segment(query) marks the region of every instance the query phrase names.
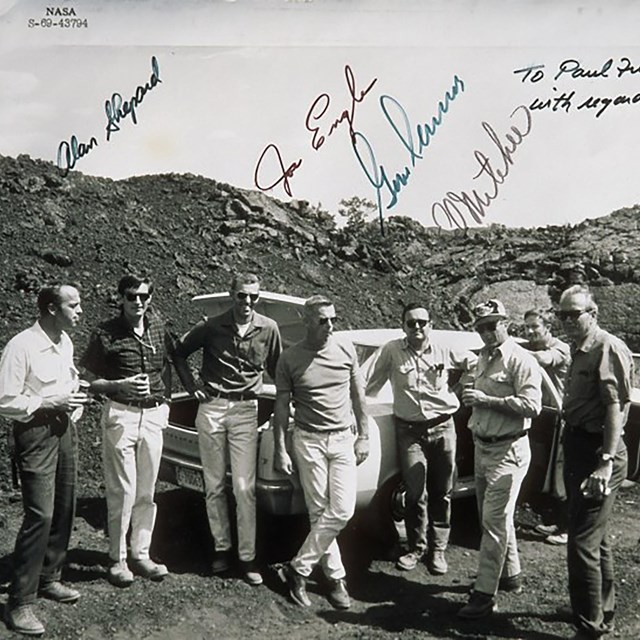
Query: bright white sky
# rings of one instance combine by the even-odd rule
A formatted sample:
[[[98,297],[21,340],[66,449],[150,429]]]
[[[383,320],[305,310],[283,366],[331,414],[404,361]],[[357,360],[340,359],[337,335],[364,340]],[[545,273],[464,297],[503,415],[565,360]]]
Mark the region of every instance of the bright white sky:
[[[431,226],[435,210],[442,226],[449,227],[440,205],[451,205],[475,191],[493,196],[481,224],[498,223],[521,226],[573,223],[639,203],[640,119],[640,5],[631,1],[572,2],[528,1],[311,0],[115,2],[82,1],[53,3],[0,0],[0,155],[26,154],[55,162],[59,145],[74,135],[82,143],[98,142],[74,167],[84,173],[117,179],[133,175],[174,172],[199,174],[243,188],[255,189],[254,176],[261,152],[270,144],[277,146],[285,167],[303,160],[288,181],[292,195],[336,212],[339,200],[356,195],[380,202],[384,215],[405,214]],[[150,79],[152,55],[158,60],[160,83],[147,93],[136,109],[137,125],[127,115],[107,142],[105,103],[116,91],[126,101]],[[357,159],[345,120],[327,137],[332,124],[353,104],[345,76],[346,64],[353,72],[356,96],[377,80],[355,108],[352,129],[358,133],[356,148],[369,175]],[[71,18],[88,21],[88,27],[28,26],[46,17],[46,6],[76,12]],[[272,146],[259,168],[259,182],[266,187],[282,175]],[[523,106],[570,94],[569,110],[532,110],[530,126]],[[314,101],[324,94],[316,108],[327,107],[315,123],[325,142],[316,150],[305,120]],[[420,149],[419,131],[432,122],[448,90],[451,99],[427,145]],[[597,108],[577,108],[592,96],[604,98],[628,97],[630,104],[611,104],[596,118]],[[512,125],[524,134],[506,166],[497,143],[507,147]],[[374,188],[384,169],[390,180],[403,173],[406,184],[397,183],[394,196],[386,186]],[[538,82],[524,81],[514,70],[543,64]],[[472,227],[478,226],[464,205],[457,203],[459,214]],[[268,193],[288,201],[282,181]],[[487,172],[477,175],[488,160],[495,178]],[[564,60],[567,71],[555,79]]]

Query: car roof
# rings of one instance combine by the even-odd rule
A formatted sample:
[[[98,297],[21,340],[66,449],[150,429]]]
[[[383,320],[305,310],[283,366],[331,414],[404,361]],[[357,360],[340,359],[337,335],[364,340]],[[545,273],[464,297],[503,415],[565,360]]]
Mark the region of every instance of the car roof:
[[[375,347],[380,346],[391,340],[405,336],[403,329],[397,328],[393,329],[377,328],[375,329],[367,329],[345,330],[337,331],[336,334],[347,335],[356,344]],[[462,350],[479,350],[483,345],[481,338],[476,332],[457,330],[444,330],[432,329],[430,334],[440,342],[447,345],[454,346]]]

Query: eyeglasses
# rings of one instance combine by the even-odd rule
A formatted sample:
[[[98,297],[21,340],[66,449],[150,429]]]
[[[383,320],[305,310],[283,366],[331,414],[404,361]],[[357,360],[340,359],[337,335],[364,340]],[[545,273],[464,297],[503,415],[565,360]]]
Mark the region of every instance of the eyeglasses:
[[[408,328],[414,329],[418,327],[423,328],[429,324],[429,320],[423,319],[408,319],[405,323]]]
[[[318,321],[320,325],[326,325],[330,320],[332,324],[337,324],[335,323],[339,320],[338,319],[335,315],[334,317],[322,317],[318,319]]]
[[[560,310],[556,311],[557,318],[562,321],[570,320],[574,321],[581,317],[585,313],[590,311],[586,309],[581,310]]]
[[[253,303],[257,302],[258,298],[259,298],[259,294],[248,293],[239,291],[240,292],[236,292],[236,295],[237,299],[243,301],[247,299],[247,298]]]
[[[487,332],[491,332],[495,331],[498,325],[498,321],[490,321],[477,325],[475,328],[476,332],[479,333]]]
[[[151,294],[149,293],[138,293],[126,292],[125,295],[126,300],[130,302],[134,302],[138,297],[143,304],[150,298]]]

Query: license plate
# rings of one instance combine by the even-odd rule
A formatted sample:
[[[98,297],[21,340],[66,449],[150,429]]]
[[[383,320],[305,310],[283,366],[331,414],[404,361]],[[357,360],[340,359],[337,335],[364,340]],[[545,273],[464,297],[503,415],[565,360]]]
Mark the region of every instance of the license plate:
[[[205,492],[203,474],[199,471],[181,467],[176,467],[175,469],[177,482],[179,486],[197,491],[203,493]]]

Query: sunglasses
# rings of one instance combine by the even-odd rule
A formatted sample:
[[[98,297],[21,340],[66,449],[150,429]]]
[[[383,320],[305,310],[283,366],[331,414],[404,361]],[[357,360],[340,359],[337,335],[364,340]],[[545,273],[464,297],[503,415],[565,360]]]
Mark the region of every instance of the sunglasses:
[[[259,298],[259,294],[248,293],[244,292],[236,292],[236,296],[238,300],[242,300],[243,301],[247,299],[248,299],[253,303],[257,302],[258,298]]]
[[[125,299],[130,302],[134,302],[138,297],[143,304],[150,298],[151,294],[149,293],[136,293],[127,292],[125,295]]]
[[[567,311],[563,310],[559,310],[555,312],[560,321],[572,320],[575,321],[582,315],[590,311],[586,309],[581,310],[569,310]]]
[[[475,329],[477,333],[487,332],[491,332],[495,331],[498,325],[498,321],[489,321],[476,326]]]
[[[414,329],[418,327],[423,328],[429,324],[429,320],[423,319],[408,319],[405,323],[408,328]]]
[[[330,320],[332,324],[335,324],[338,320],[339,319],[335,316],[333,317],[322,317],[318,319],[318,321],[320,325],[326,325]]]

